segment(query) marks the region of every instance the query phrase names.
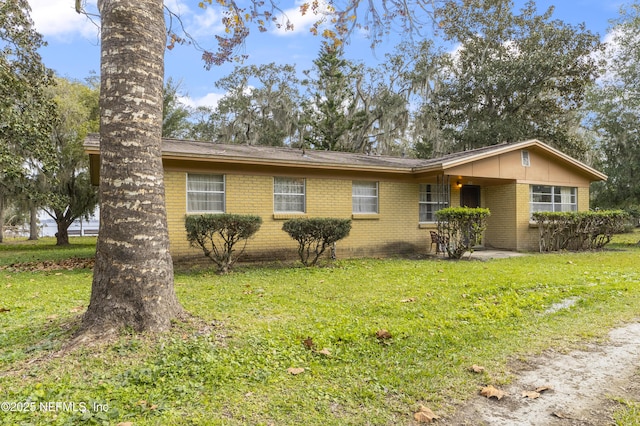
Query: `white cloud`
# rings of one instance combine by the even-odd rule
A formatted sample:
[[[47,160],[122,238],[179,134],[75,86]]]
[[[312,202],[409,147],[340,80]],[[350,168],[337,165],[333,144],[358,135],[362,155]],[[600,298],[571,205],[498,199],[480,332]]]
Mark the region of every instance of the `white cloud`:
[[[196,98],[186,97],[180,97],[179,100],[182,104],[192,108],[201,107],[201,106],[215,108],[220,100],[225,96],[225,94],[219,93],[208,93],[201,97]]]
[[[188,31],[194,36],[209,36],[212,34],[220,34],[224,33],[224,26],[222,23],[222,16],[214,7],[209,7],[205,10],[200,10],[196,13],[192,14],[191,22],[188,26]]]
[[[35,28],[38,32],[47,38],[55,38],[60,41],[70,41],[78,36],[89,38],[93,38],[98,37],[99,30],[96,24],[99,20],[97,16],[92,17],[94,23],[87,16],[76,13],[75,8],[75,3],[71,0],[29,0],[29,4],[32,10],[31,15],[34,22]],[[94,5],[88,4],[89,11],[95,12]]]
[[[305,2],[297,1],[295,7],[283,10],[284,16],[280,17],[278,21],[283,26],[275,29],[274,34],[284,36],[288,36],[298,34],[304,32],[308,32],[315,22],[323,18],[323,12],[327,12],[327,3],[321,0],[318,13],[316,13],[309,9],[303,16],[299,6]],[[286,25],[287,19],[293,25],[293,29],[287,29]]]

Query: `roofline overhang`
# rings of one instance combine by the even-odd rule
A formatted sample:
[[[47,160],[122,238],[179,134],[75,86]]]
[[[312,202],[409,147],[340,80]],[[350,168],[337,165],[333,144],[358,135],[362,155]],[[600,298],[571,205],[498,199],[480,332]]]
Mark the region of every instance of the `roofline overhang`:
[[[184,160],[215,163],[283,167],[313,169],[381,173],[387,173],[410,176],[414,174],[414,169],[410,167],[372,166],[363,165],[328,163],[314,163],[298,162],[286,160],[251,158],[236,156],[223,156],[201,155],[189,153],[178,153],[170,151],[163,151],[162,156],[163,160],[173,160],[184,161]],[[85,151],[90,155],[100,155],[99,145],[85,145]]]
[[[234,156],[216,157],[205,155],[199,155],[175,153],[168,153],[163,153],[163,160],[186,160],[216,163],[267,166],[329,170],[352,171],[359,171],[402,174],[413,175],[413,169],[408,167],[404,168],[400,167],[370,166],[350,165],[331,163],[306,163],[282,160],[236,157]]]
[[[297,162],[289,160],[263,159],[255,157],[227,156],[185,153],[163,150],[162,156],[163,160],[185,160],[216,163],[282,167],[324,170],[350,171],[376,173],[387,173],[410,176],[418,174],[435,173],[445,173],[449,169],[472,162],[481,160],[502,154],[526,148],[535,147],[540,149],[557,157],[588,175],[595,181],[599,180],[606,181],[608,176],[593,168],[536,139],[509,144],[496,145],[495,148],[474,154],[470,151],[469,155],[449,160],[444,159],[438,162],[424,166],[410,167],[403,167],[360,165],[352,164]],[[100,155],[99,143],[85,144],[85,151],[90,155]]]
[[[575,167],[597,179],[605,181],[609,178],[604,174],[593,168],[538,140],[534,139],[515,143],[501,145],[492,150],[479,153],[476,155],[471,155],[446,161],[423,167],[414,168],[414,172],[431,172],[440,171],[444,172],[448,169],[469,163],[475,161],[481,160],[502,154],[530,147],[537,147],[558,157]]]

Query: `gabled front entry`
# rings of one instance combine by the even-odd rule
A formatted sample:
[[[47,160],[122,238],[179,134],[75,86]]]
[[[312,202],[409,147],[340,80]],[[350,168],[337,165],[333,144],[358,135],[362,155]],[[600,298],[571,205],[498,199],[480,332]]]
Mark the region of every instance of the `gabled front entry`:
[[[481,195],[480,186],[474,185],[465,185],[461,187],[460,198],[460,203],[461,207],[477,208],[481,206],[480,193]]]

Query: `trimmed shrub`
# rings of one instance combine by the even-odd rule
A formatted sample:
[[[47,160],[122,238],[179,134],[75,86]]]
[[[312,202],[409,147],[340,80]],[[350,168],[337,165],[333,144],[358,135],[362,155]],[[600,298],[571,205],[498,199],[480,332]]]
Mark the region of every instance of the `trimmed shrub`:
[[[460,259],[465,252],[472,252],[475,245],[481,244],[483,231],[486,229],[486,220],[490,213],[489,209],[483,208],[453,207],[441,209],[435,213],[438,221],[438,227],[445,242],[444,247],[449,258],[456,259]]]
[[[535,212],[532,216],[539,228],[540,236],[540,252],[546,252],[564,250],[574,250],[578,251],[600,249],[610,242],[613,234],[621,232],[630,215],[622,210],[610,210],[608,211],[561,212]]]
[[[351,228],[351,219],[323,218],[301,218],[288,220],[284,222],[282,229],[298,242],[298,252],[301,262],[306,266],[314,266],[317,262],[320,256],[325,252],[326,248],[349,235]]]
[[[261,217],[252,215],[224,214],[206,214],[202,215],[190,215],[185,217],[185,226],[187,233],[187,238],[192,247],[201,248],[205,256],[212,260],[217,266],[220,273],[227,273],[243,253],[246,247],[249,238],[253,236],[259,229],[262,223]],[[235,246],[239,241],[244,241],[242,249],[236,253]]]

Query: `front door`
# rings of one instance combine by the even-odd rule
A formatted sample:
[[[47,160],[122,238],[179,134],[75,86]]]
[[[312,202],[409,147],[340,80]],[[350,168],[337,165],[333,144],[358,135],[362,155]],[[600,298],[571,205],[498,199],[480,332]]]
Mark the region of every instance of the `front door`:
[[[477,208],[481,206],[480,199],[480,186],[472,185],[465,185],[461,187],[460,200],[460,204],[462,207]]]

